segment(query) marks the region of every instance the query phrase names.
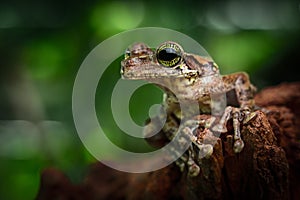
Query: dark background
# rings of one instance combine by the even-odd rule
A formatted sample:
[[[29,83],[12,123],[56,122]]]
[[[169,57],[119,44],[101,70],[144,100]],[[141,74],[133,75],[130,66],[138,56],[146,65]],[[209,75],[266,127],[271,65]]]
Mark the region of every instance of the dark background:
[[[253,83],[258,89],[283,82],[299,80],[300,34],[300,1],[238,1],[234,0],[216,1],[93,1],[76,3],[72,1],[16,1],[12,0],[0,3],[0,133],[0,199],[34,199],[39,186],[39,176],[42,169],[53,166],[62,170],[76,183],[81,181],[89,164],[96,161],[85,149],[77,135],[72,117],[72,88],[76,74],[83,60],[93,48],[107,38],[123,31],[139,27],[161,27],[173,29],[188,35],[196,40],[204,47],[219,66],[223,75],[238,71],[245,71],[249,73]],[[96,99],[97,114],[105,119],[101,123],[105,128],[106,133],[114,142],[122,147],[138,152],[148,148],[143,142],[126,137],[119,130],[113,120],[110,109],[110,97],[115,81],[119,78],[120,58],[114,62],[101,80],[105,88],[98,88]],[[144,86],[136,92],[129,107],[135,121],[140,124],[147,118],[149,105],[159,103],[162,95],[160,91],[152,86]]]

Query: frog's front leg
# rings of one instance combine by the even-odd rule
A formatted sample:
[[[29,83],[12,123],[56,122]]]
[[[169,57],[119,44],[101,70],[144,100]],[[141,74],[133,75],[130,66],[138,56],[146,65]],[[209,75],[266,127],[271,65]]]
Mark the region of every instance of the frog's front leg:
[[[200,126],[206,130],[208,130],[206,127],[210,124],[209,120],[213,120],[214,119],[210,119],[207,121],[196,119],[192,119],[184,122],[183,123],[181,127],[178,131],[177,134],[181,134],[177,141],[176,147],[177,145],[180,150],[180,148],[188,143],[190,143],[190,147],[189,145],[188,151],[183,154],[176,163],[183,171],[185,165],[186,167],[187,165],[189,177],[190,176],[197,176],[200,172],[200,168],[199,164],[197,164],[198,161],[204,157],[209,157],[212,155],[213,151],[213,145],[211,144],[203,144],[195,134]],[[177,152],[172,152],[175,153]]]
[[[224,76],[223,77],[223,81],[225,85],[225,88],[227,85],[227,91],[234,89],[235,91],[236,96],[239,106],[236,108],[234,113],[239,113],[239,116],[235,118],[241,119],[245,124],[256,116],[256,113],[252,111],[254,111],[255,104],[254,100],[254,96],[256,89],[250,82],[249,75],[248,77],[247,73],[242,72],[238,72],[240,73],[235,73],[230,75]]]
[[[199,152],[198,154],[199,158],[196,158],[195,154],[191,154],[190,158],[191,157],[192,157],[197,160],[202,158],[205,157],[210,157],[213,152],[213,145],[211,144],[203,144],[195,134],[196,130],[200,127],[202,127],[204,128],[208,126],[207,124],[211,124],[211,122],[204,121],[192,119],[184,122],[182,127],[184,128],[178,130],[179,133],[182,132],[182,137],[178,141],[187,140],[190,142],[197,148]],[[192,152],[194,153],[195,151],[193,150]]]
[[[231,106],[227,106],[222,117],[218,123],[214,126],[212,128],[213,131],[216,132],[227,132],[227,130],[226,125],[228,120],[232,118],[233,122],[234,136],[234,144],[233,148],[235,153],[240,153],[244,146],[244,143],[241,138],[240,129],[240,118],[241,120],[240,114],[240,110]]]
[[[185,169],[186,166],[188,170],[188,175],[192,177],[198,176],[198,175],[200,172],[200,166],[196,163],[194,159],[195,159],[195,151],[192,145],[191,145],[188,150],[188,151],[183,154],[176,162],[176,164],[180,169],[180,170],[182,173]]]
[[[242,139],[241,140],[240,127],[240,113],[239,109],[235,108],[233,108],[232,115],[233,122],[234,136],[234,144],[233,149],[235,153],[237,153],[241,152],[244,146],[244,143]]]
[[[249,78],[247,74],[243,72],[238,72],[240,73],[229,74],[231,75],[226,75],[222,77],[223,84],[225,88],[224,91],[228,92],[235,89],[236,99],[239,105],[237,106],[247,115],[251,114],[249,112],[253,110],[255,105],[254,100],[254,94],[256,90],[256,89],[250,82]],[[247,119],[248,116],[245,116],[244,120]]]
[[[232,118],[233,119],[234,137],[234,147],[233,145],[234,152],[238,153],[244,148],[244,143],[241,138],[240,129],[240,122],[245,123],[252,119],[255,115],[253,111],[255,105],[253,97],[254,97],[255,87],[251,84],[247,74],[245,73],[236,73],[222,77],[225,90],[223,91],[228,91],[235,90],[236,98],[239,107],[227,106],[222,117],[217,125],[213,127],[213,131],[223,132],[227,131],[226,125],[228,120]],[[228,102],[229,105],[233,102]]]

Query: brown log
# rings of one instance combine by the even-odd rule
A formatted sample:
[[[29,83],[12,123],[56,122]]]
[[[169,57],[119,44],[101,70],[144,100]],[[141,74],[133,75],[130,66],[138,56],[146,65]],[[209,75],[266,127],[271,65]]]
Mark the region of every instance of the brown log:
[[[214,148],[214,153],[210,158],[201,160],[201,173],[196,177],[189,177],[186,172],[182,173],[175,164],[154,172],[142,174],[132,174],[115,171],[99,163],[92,165],[91,169],[84,182],[80,185],[75,186],[57,171],[45,170],[42,176],[40,189],[37,199],[59,199],[72,199],[76,193],[79,199],[232,199],[299,199],[300,189],[300,83],[287,83],[264,89],[255,98],[257,105],[263,107],[266,114],[258,109],[256,117],[246,124],[242,125],[241,130],[242,136],[245,146],[241,153],[235,154],[232,150],[232,129],[229,124],[228,133],[221,136]]]

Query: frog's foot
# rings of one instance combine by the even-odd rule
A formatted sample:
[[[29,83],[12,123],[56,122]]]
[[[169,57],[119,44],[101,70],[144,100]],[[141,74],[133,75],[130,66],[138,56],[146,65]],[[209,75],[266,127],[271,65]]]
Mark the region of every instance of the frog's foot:
[[[189,150],[189,158],[187,163],[188,169],[188,175],[192,177],[195,177],[199,175],[200,171],[200,166],[193,160],[198,160],[198,161],[205,157],[205,158],[209,158],[212,155],[213,151],[213,146],[209,144],[200,144],[196,145],[199,150],[198,154],[198,158],[195,157],[195,149],[194,151],[192,146]]]
[[[176,162],[182,172],[186,166],[188,170],[188,175],[192,177],[196,176],[200,173],[200,169],[199,165],[195,162],[195,160],[199,160],[203,158],[208,158],[212,155],[213,151],[213,145],[209,144],[203,144],[200,140],[200,135],[196,136],[197,132],[195,131],[198,130],[199,131],[198,127],[201,126],[203,127],[205,124],[199,123],[199,121],[195,120],[189,120],[185,122],[180,131],[182,133],[180,137],[178,139],[175,145],[179,148],[177,150],[175,147],[173,154],[177,152],[176,151],[181,149],[183,146],[190,145],[188,149],[188,152],[184,153]],[[206,128],[205,127],[206,133],[207,135],[213,134]]]
[[[202,144],[194,134],[193,132],[195,128],[192,129],[188,127],[186,127],[181,130],[184,132],[184,137],[182,137],[178,140],[180,144],[180,146],[186,145],[188,143],[188,139],[195,147],[197,147],[199,154],[199,159],[204,158],[204,157],[208,158],[212,155],[213,151],[213,146],[210,144]],[[193,146],[189,147],[192,148],[192,147]]]
[[[188,162],[187,161],[188,170],[188,174],[190,177],[194,177],[198,176],[198,175],[200,172],[200,168],[198,164],[194,161],[195,157],[195,152],[193,148],[193,146],[191,146],[188,151],[189,155]]]
[[[176,160],[175,164],[176,162],[176,164],[179,168],[181,172],[184,172],[185,167],[188,160],[188,158],[186,154],[187,153],[183,154],[178,160]]]
[[[241,152],[244,147],[244,143],[241,138],[240,127],[241,123],[245,124],[247,123],[256,117],[256,112],[252,112],[246,107],[242,109],[243,108],[237,108],[229,106],[225,108],[225,110],[223,115],[218,123],[212,129],[212,131],[219,132],[227,132],[227,128],[226,127],[227,122],[231,117],[233,120],[234,137],[234,142],[233,149],[235,153],[237,153]]]
[[[209,158],[213,153],[213,146],[210,144],[197,144],[196,146],[198,147],[199,151],[198,155],[198,159],[207,158]]]
[[[193,147],[190,147],[188,151],[183,154],[176,162],[176,164],[180,169],[181,172],[185,172],[184,171],[187,167],[188,176],[193,177],[195,177],[199,175],[200,171],[200,166],[194,161],[195,155],[195,151],[194,153]]]
[[[221,132],[227,132],[227,128],[226,127],[227,122],[231,117],[233,120],[234,137],[234,142],[233,149],[235,153],[237,153],[241,152],[244,146],[244,143],[241,138],[240,127],[240,123],[242,120],[244,124],[248,122],[256,116],[256,114],[249,111],[245,109],[243,111],[241,108],[237,108],[229,106],[225,108],[225,110],[223,115],[218,123],[212,129],[212,131]]]
[[[233,149],[235,153],[239,153],[243,150],[244,146],[244,143],[241,138],[237,138],[239,139],[234,139],[235,141],[234,142]]]
[[[212,155],[213,151],[213,145],[209,144],[203,144],[198,137],[194,135],[194,131],[199,127],[199,125],[196,121],[192,120],[189,120],[191,121],[187,123],[194,126],[182,128],[185,134],[186,138],[187,136],[196,148],[197,147],[199,153],[198,154],[198,159],[205,158],[203,157],[208,158]],[[204,137],[212,134],[206,127],[204,132],[206,133]],[[190,148],[192,149],[193,147],[191,146]],[[200,124],[203,125],[205,124]],[[194,158],[194,155],[193,156]]]
[[[242,119],[242,113],[240,109],[241,108],[233,108],[232,111],[233,126],[234,132],[234,140],[233,149],[235,153],[240,153],[242,150],[244,146],[244,143],[241,138],[240,127],[240,122]]]
[[[256,117],[256,112],[252,112],[247,109],[243,110],[236,108],[234,108],[232,112],[233,123],[234,131],[234,142],[233,149],[235,153],[237,153],[241,152],[244,147],[244,143],[242,139],[241,140],[240,126],[240,122],[241,120],[244,125]]]
[[[256,117],[256,112],[251,112],[250,109],[245,108],[243,109],[237,108],[233,108],[232,110],[232,114],[234,133],[234,142],[233,149],[235,153],[237,153],[241,152],[244,147],[244,143],[242,139],[241,138],[240,127],[240,123],[246,124],[247,123]]]
[[[198,176],[200,172],[200,167],[193,161],[195,160],[189,159],[188,164],[187,162],[188,168],[188,174],[190,177],[194,177]]]

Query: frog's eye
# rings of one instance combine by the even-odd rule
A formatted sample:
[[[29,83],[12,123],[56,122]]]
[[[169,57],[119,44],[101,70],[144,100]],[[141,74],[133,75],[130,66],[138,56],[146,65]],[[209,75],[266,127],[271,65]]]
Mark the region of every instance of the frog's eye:
[[[177,44],[173,42],[168,42],[161,44],[157,49],[156,53],[157,59],[159,63],[166,67],[171,67],[175,66],[181,61],[182,57],[182,53],[183,51],[181,47]]]

